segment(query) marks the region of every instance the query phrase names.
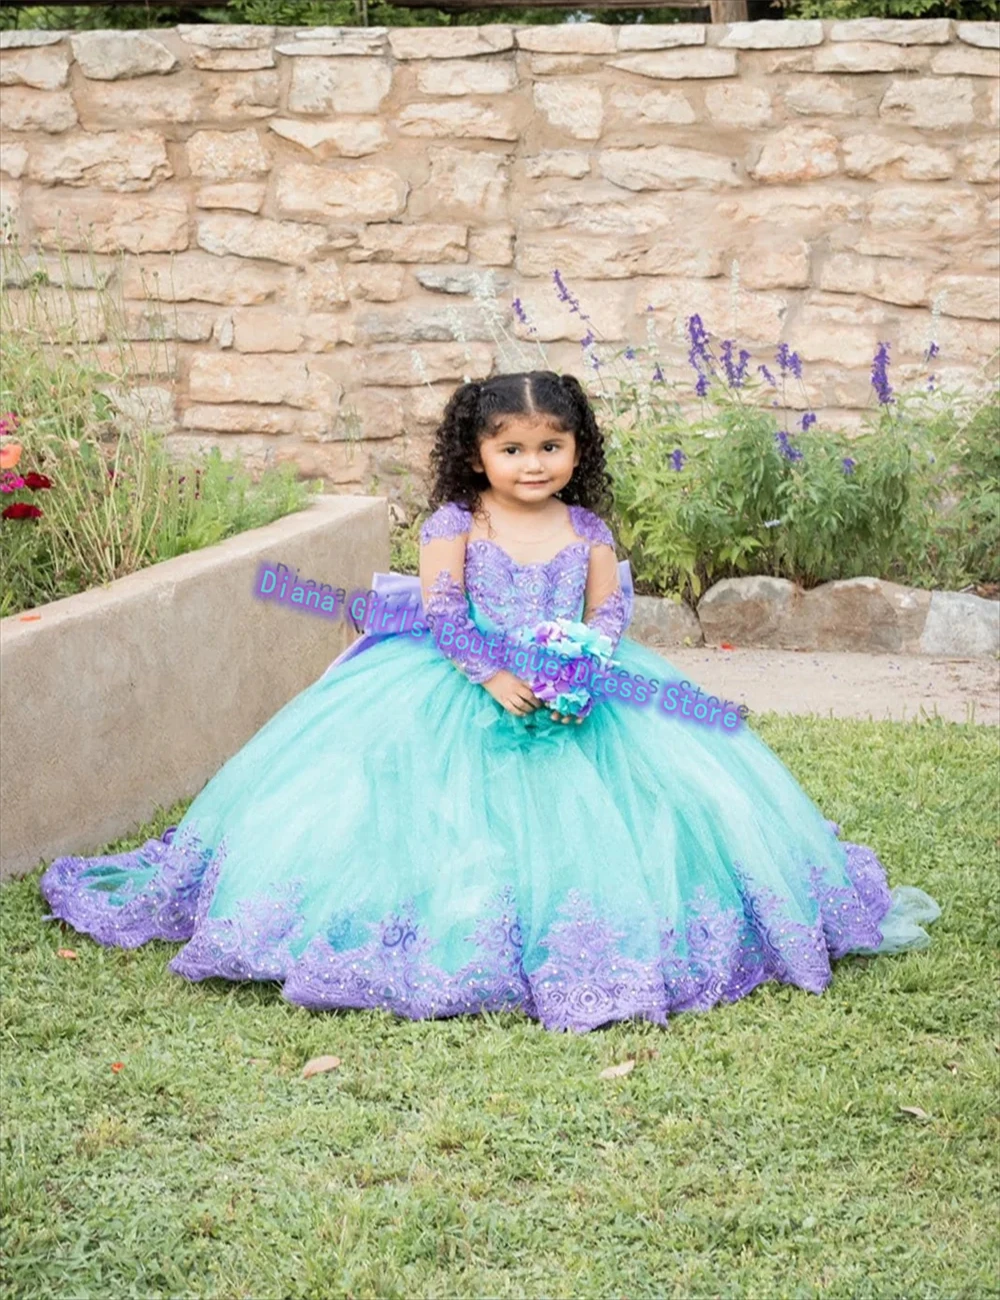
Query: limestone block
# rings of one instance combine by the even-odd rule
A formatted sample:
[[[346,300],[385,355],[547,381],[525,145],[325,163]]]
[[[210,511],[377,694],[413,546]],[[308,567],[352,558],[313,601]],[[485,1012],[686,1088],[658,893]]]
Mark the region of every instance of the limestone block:
[[[398,215],[404,211],[409,185],[396,171],[386,168],[360,166],[353,170],[330,170],[307,164],[294,163],[285,166],[278,171],[275,193],[276,206],[282,215],[320,220],[329,219],[347,221],[381,221]]]
[[[123,305],[123,317],[128,338],[133,341],[174,340],[186,342],[205,342],[212,338],[218,314],[212,311],[172,307],[167,312],[156,302],[125,301]]]
[[[470,259],[479,265],[490,266],[512,266],[514,259],[514,232],[511,226],[495,226],[482,230],[468,230],[468,254]]]
[[[652,53],[621,56],[607,61],[607,65],[650,78],[680,80],[734,76],[738,73],[736,52],[712,47],[670,50],[660,53]]]
[[[388,144],[389,138],[381,122],[377,119],[345,118],[330,122],[304,122],[291,119],[271,118],[266,125],[277,134],[310,151],[318,160],[336,156],[359,157],[374,153]]]
[[[99,188],[126,191],[148,190],[173,174],[167,155],[163,136],[155,132],[154,131],[78,133],[56,142],[41,142],[33,147],[29,172],[32,179],[46,185],[62,183],[74,186],[92,185]]]
[[[820,20],[761,20],[752,22],[736,22],[728,25],[728,29],[718,43],[720,49],[764,49],[795,48],[819,45],[823,42],[823,26]]]
[[[202,181],[226,181],[266,173],[270,167],[270,161],[256,130],[249,128],[241,131],[197,131],[189,138],[186,147],[190,173]]]
[[[741,244],[734,248],[734,253],[738,256],[741,284],[746,288],[761,289],[784,288],[807,288],[810,283],[809,245],[802,239],[790,238],[786,235],[779,244],[772,241],[757,242],[746,248]]]
[[[453,60],[434,60],[422,65],[417,70],[417,82],[420,93],[431,96],[439,95],[452,96],[506,94],[517,86],[517,72],[513,62],[496,60]]]
[[[820,265],[817,286],[829,292],[842,293],[855,293],[884,302],[910,306],[919,306],[928,302],[929,269],[912,263],[904,259],[882,258],[867,258],[846,252],[832,255]]]
[[[447,40],[442,40],[440,28],[408,28],[390,29],[388,36],[393,55],[398,60],[449,58],[464,58],[498,53],[515,47],[512,27],[500,25],[448,28]]]
[[[980,198],[964,189],[921,188],[912,185],[878,190],[869,201],[869,224],[874,232],[937,239],[953,239],[976,235],[981,211]]]
[[[714,120],[732,127],[751,129],[771,124],[773,113],[771,96],[763,87],[742,83],[716,85],[706,88],[705,101],[709,113]]]
[[[408,307],[361,311],[355,316],[353,342],[366,350],[370,344],[381,343],[454,342],[462,333],[467,340],[491,340],[493,336],[478,304],[444,307],[422,304]],[[511,314],[507,308],[503,313],[508,318]]]
[[[550,125],[579,139],[595,140],[600,137],[603,121],[603,105],[601,87],[597,84],[568,78],[535,84],[533,88],[533,98],[536,109],[545,116]]]
[[[1000,22],[958,22],[956,26],[956,34],[959,40],[968,44],[988,49],[1000,49]]]
[[[730,158],[697,150],[661,145],[650,148],[620,149],[605,149],[598,155],[598,165],[602,175],[616,185],[631,190],[705,188],[712,189],[737,187],[742,184],[736,161]]]
[[[931,59],[930,68],[933,73],[949,75],[968,75],[995,78],[1000,74],[1000,61],[995,53],[988,50],[952,46],[936,52]]]
[[[360,421],[360,435],[363,440],[383,440],[400,436],[405,431],[405,407],[400,393],[391,389],[387,391],[370,387],[351,390],[350,402]]]
[[[430,262],[468,262],[468,228],[463,225],[419,224],[406,225],[386,224],[369,224],[363,233],[358,248],[348,251],[348,260],[355,261]]]
[[[306,57],[293,60],[288,102],[288,111],[309,114],[378,114],[391,87],[392,70],[383,60],[374,58],[350,58],[331,61],[325,58]]]
[[[879,109],[879,115],[884,121],[933,130],[950,129],[971,124],[974,119],[972,82],[957,78],[914,78],[909,80],[892,82],[883,97]]]
[[[387,53],[386,41],[387,27],[313,27],[295,31],[293,40],[278,46],[278,52],[295,57],[304,54],[321,54],[327,56],[383,55]]]
[[[685,24],[636,24],[622,25],[617,28],[619,51],[652,50],[693,45],[704,45],[706,41],[706,24]]]
[[[795,126],[786,128],[772,135],[765,143],[756,164],[748,169],[750,175],[765,183],[779,183],[822,179],[835,174],[838,169],[838,138],[826,131]]]
[[[214,120],[257,118],[269,117],[276,110],[279,98],[279,76],[274,70],[242,73],[231,73],[222,77],[216,93],[207,106],[205,116]]]
[[[347,294],[351,300],[386,302],[397,301],[403,294],[406,277],[405,268],[399,265],[376,263],[370,264],[360,263],[345,268],[343,278]]]
[[[514,103],[487,105],[452,102],[422,102],[408,104],[401,109],[397,118],[398,129],[401,135],[415,136],[494,139],[516,141],[520,135]]]
[[[302,310],[309,312],[324,311],[347,304],[349,297],[343,274],[331,257],[310,265],[300,271],[296,281],[295,292],[297,301]]]
[[[0,171],[15,179],[21,177],[27,168],[29,156],[26,146],[18,142],[5,142],[0,139]]]
[[[101,80],[110,80],[168,73],[179,65],[179,60],[166,44],[145,31],[121,31],[98,30],[77,32],[69,37],[75,60],[86,78]]]
[[[662,92],[658,91],[641,92],[628,87],[611,90],[610,97],[611,105],[619,111],[623,120],[621,124],[631,129],[638,125],[655,124],[688,125],[696,120],[695,111],[684,93],[679,91]]]
[[[649,304],[673,326],[675,322],[684,322],[694,313],[700,314],[709,333],[727,334],[733,329],[732,312],[732,285],[727,281],[678,280],[655,280],[648,282],[640,292],[636,310],[643,311]],[[781,337],[789,302],[786,294],[752,291],[740,293],[738,303],[740,332],[749,340],[769,343]]]
[[[202,351],[192,354],[189,377],[189,395],[192,401],[209,403],[233,401],[271,405],[285,404],[304,409],[336,410],[343,389],[324,362],[311,356],[259,353],[243,355],[228,351],[215,353]]]
[[[508,214],[508,195],[510,179],[506,155],[444,147],[430,150],[430,173],[427,183],[416,191],[410,201],[408,212],[414,218],[449,216],[471,217],[480,221],[506,218]]]
[[[1000,282],[996,276],[947,275],[938,278],[934,286],[935,291],[945,290],[945,296],[941,308],[943,314],[955,317],[971,317],[983,320],[1000,320]]]
[[[214,24],[179,24],[176,29],[182,40],[187,43],[214,49],[259,49],[272,47],[277,30],[273,26]]]
[[[206,185],[196,191],[194,201],[196,208],[209,209],[232,209],[254,213],[258,212],[263,204],[267,185],[263,182],[233,182]]]
[[[71,129],[78,121],[77,111],[69,90],[45,91],[23,86],[7,86],[0,89],[0,118],[6,131],[34,131],[39,130],[54,134]]]
[[[45,30],[37,29],[5,29],[0,32],[0,50],[35,47],[57,44],[70,34],[66,31]]]
[[[863,18],[832,23],[828,39],[834,42],[886,42],[901,45],[932,44],[947,44],[951,38],[951,26],[949,18],[895,20],[875,18]]]
[[[202,217],[198,220],[196,239],[198,246],[213,254],[257,258],[295,265],[305,263],[328,246],[328,232],[325,226],[287,221],[276,221],[253,216],[230,213],[219,213]]]
[[[263,307],[237,308],[231,312],[233,327],[233,347],[240,353],[264,353],[297,352],[303,341],[303,335],[296,316],[279,308]]]
[[[516,28],[515,35],[518,48],[540,53],[601,54],[614,53],[616,49],[616,27],[595,23],[558,24]]]
[[[141,262],[127,261],[123,270],[123,294],[126,298],[173,302],[198,301],[223,305],[248,305],[263,303],[288,285],[291,272],[284,267],[249,265],[241,258],[219,257],[193,250],[181,253],[170,259],[151,256]]]
[[[771,229],[778,227],[786,231],[825,233],[828,229],[847,223],[860,223],[866,209],[866,197],[859,193],[824,185],[811,185],[807,188],[793,186],[745,192],[737,196],[719,196],[716,210],[722,219],[735,225],[753,227],[762,224]]]
[[[250,71],[273,68],[276,62],[273,49],[211,49],[196,47],[191,53],[191,64],[198,69],[224,72],[233,71]]]
[[[525,176],[530,179],[540,179],[548,177],[566,177],[578,179],[590,175],[590,154],[573,150],[553,150],[526,157],[523,162]]]
[[[801,306],[796,317],[794,343],[796,350],[806,362],[826,361],[846,367],[870,367],[880,337],[884,337],[884,331],[888,317],[884,306],[874,302],[855,299],[835,305],[807,302]],[[812,372],[810,367],[810,392],[812,381]]]
[[[844,170],[849,175],[868,179],[885,180],[890,178],[897,163],[903,179],[918,180],[951,179],[955,169],[954,157],[948,149],[919,144],[912,144],[889,135],[863,133],[843,138]]]
[[[423,343],[418,347],[391,345],[378,345],[364,349],[358,360],[358,375],[360,382],[366,385],[409,388],[424,382],[424,376],[415,368],[414,353],[418,354],[422,360],[427,379],[432,383],[446,380],[460,382],[465,374],[477,378],[489,376],[492,365],[493,355],[492,348],[484,343],[441,342],[437,343]]]
[[[7,85],[21,84],[40,90],[51,90],[66,86],[68,78],[69,57],[65,47],[55,49],[43,47],[26,47],[19,50],[6,52],[0,62],[0,84]]]
[[[301,433],[306,431],[319,432],[329,424],[325,416],[320,413],[302,411],[288,406],[269,406],[242,403],[208,404],[189,404],[181,414],[180,423],[183,428],[235,434],[247,432],[275,435]]]
[[[588,331],[588,324],[554,293],[549,286],[543,294],[532,283],[523,287],[520,297],[529,324],[523,324],[515,316],[510,331],[515,337],[528,341],[535,339],[545,342],[560,340],[580,341]],[[630,287],[623,283],[611,285],[574,278],[571,290],[587,313],[589,305],[596,306],[595,318],[599,326],[602,339],[627,342],[634,323],[631,309],[633,293]]]
[[[450,267],[439,266],[437,267],[418,267],[414,273],[417,281],[424,287],[436,292],[469,296],[474,295],[484,283],[486,274],[478,268],[465,266]],[[491,272],[495,294],[503,293],[509,290],[511,282],[508,276],[496,277],[495,273]]]
[[[82,113],[88,129],[116,127],[128,129],[138,126],[162,126],[166,124],[186,124],[199,121],[204,115],[204,86],[198,78],[182,80],[175,75],[167,79],[147,79],[88,83],[79,95]]]
[[[842,45],[825,46],[816,50],[812,57],[812,69],[818,73],[852,73],[914,71],[927,67],[927,50],[902,48],[887,44],[867,41]]]
[[[154,192],[133,194],[56,188],[42,191],[33,199],[30,215],[35,236],[43,245],[61,245],[70,249],[109,253],[121,250],[136,253],[179,251],[189,248],[188,203],[184,194],[161,187]]]
[[[845,86],[826,77],[801,77],[784,93],[784,101],[787,108],[800,115],[818,115],[832,117],[854,116],[859,114],[861,106],[857,97]]]
[[[972,182],[988,184],[997,182],[1000,178],[1000,141],[995,137],[987,137],[962,146],[959,150],[959,156],[967,179]]]

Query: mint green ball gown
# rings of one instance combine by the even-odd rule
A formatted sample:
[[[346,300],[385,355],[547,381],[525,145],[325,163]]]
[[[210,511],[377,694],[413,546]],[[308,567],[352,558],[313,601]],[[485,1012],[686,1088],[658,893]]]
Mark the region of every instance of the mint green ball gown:
[[[667,660],[624,635],[633,597],[626,561],[620,564],[621,587],[586,620],[611,638],[620,669],[651,684],[646,705],[600,697],[580,725],[554,722],[546,709],[522,718],[510,714],[480,686],[498,666],[425,634],[447,621],[471,635],[515,632],[551,618],[581,619],[590,548],[612,540],[604,521],[583,507],[568,508],[577,538],[546,563],[519,565],[490,540],[467,542],[464,587],[442,576],[411,629],[366,634],[271,719],[205,786],[176,827],[127,854],[54,860],[40,883],[51,913],[103,944],[133,948],[153,938],[183,942],[168,968],[183,978],[277,981],[284,999],[315,1011],[377,1007],[414,1020],[511,1009],[551,1029],[581,1032],[634,1016],[665,1025],[670,1015],[741,999],[764,981],[781,981],[819,995],[832,979],[831,962],[847,953],[888,954],[928,946],[924,923],[941,913],[935,899],[912,885],[889,889],[885,869],[870,847],[845,842],[777,757],[750,729],[701,725],[662,704],[667,684],[683,676]],[[452,501],[424,522],[422,540],[467,533],[471,516]],[[381,574],[382,588],[420,601],[417,579]]]

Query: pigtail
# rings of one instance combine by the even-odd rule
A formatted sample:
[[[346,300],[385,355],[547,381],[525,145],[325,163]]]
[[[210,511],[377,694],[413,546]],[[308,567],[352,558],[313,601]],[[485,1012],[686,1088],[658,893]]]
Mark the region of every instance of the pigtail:
[[[483,421],[482,398],[486,385],[478,381],[461,384],[450,397],[435,435],[429,458],[433,484],[428,499],[428,509],[432,512],[447,502],[456,502],[474,511],[479,505],[479,492],[489,484],[486,476],[471,469],[468,464],[478,449],[478,433]]]
[[[562,389],[574,408],[581,458],[570,481],[559,494],[559,498],[569,504],[581,505],[602,516],[610,513],[613,506],[612,479],[606,468],[603,439],[589,397],[580,382],[574,375],[568,373],[561,376],[559,380]]]

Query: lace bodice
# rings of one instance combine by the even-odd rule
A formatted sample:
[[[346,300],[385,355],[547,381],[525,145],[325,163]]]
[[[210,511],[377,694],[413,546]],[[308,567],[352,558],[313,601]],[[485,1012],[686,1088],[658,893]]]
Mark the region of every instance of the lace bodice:
[[[585,596],[592,544],[615,545],[609,528],[600,517],[582,506],[570,505],[570,523],[579,540],[568,544],[547,561],[520,564],[491,539],[472,538],[465,543],[464,586],[446,569],[439,574],[425,603],[425,614],[431,627],[447,618],[458,626],[462,620],[470,621],[482,632],[509,632],[553,618],[583,619],[585,611]],[[422,545],[436,538],[450,538],[469,533],[472,523],[471,511],[452,501],[442,506],[424,522],[419,536]],[[618,643],[626,621],[626,602],[618,585],[585,619]],[[475,682],[486,680],[497,670],[496,665],[451,655]]]

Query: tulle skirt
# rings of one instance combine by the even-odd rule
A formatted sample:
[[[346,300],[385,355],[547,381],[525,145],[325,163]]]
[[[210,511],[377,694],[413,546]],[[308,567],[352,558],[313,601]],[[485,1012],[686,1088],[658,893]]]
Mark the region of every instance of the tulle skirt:
[[[885,869],[870,847],[844,841],[774,753],[749,729],[704,725],[662,708],[603,699],[581,725],[553,723],[545,711],[517,719],[455,669],[428,640],[398,635],[346,661],[290,701],[207,784],[176,828],[126,854],[54,860],[40,881],[50,912],[103,944],[131,948],[155,938],[183,942],[168,968],[185,979],[278,980],[285,1000],[311,1009],[380,1008],[414,1019],[516,1009],[550,1029],[583,1031],[635,1016],[664,1025],[670,1014],[735,1001],[770,979],[820,994],[832,978],[831,962],[847,953],[888,954],[929,945],[923,926],[941,913],[936,901],[916,886],[888,887]],[[667,659],[625,636],[615,656],[624,669],[664,685],[683,676]]]

